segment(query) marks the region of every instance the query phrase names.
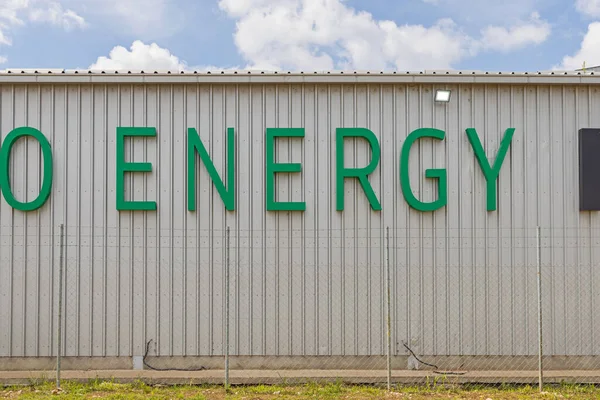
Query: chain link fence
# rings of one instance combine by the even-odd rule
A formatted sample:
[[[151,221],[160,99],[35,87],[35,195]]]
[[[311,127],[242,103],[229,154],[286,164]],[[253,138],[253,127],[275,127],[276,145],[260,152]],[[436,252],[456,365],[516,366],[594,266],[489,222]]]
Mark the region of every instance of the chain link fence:
[[[148,374],[151,379],[169,378],[222,384],[345,380],[349,382],[386,384],[439,382],[472,383],[548,383],[597,383],[600,379],[600,268],[600,231],[589,227],[522,229],[483,228],[455,229],[394,229],[379,227],[312,230],[281,226],[275,230],[212,229],[207,231],[139,228],[106,228],[62,226],[2,236],[2,264],[14,266],[3,270],[3,293],[13,299],[1,319],[11,322],[3,337],[3,352],[32,368],[56,369],[57,386],[61,380],[100,371],[117,375],[125,370]],[[20,242],[27,245],[27,254],[14,252]],[[38,315],[32,315],[31,301],[36,301]],[[20,304],[23,316],[16,315]]]

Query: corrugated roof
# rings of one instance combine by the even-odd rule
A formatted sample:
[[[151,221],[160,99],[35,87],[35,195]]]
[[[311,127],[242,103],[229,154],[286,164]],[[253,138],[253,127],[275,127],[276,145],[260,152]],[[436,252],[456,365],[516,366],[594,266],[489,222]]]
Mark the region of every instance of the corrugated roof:
[[[585,84],[600,83],[600,72],[588,71],[540,71],[530,72],[463,70],[385,71],[278,71],[234,70],[188,71],[160,70],[91,70],[69,69],[11,69],[0,70],[0,82],[43,83],[86,83],[128,82],[133,83],[185,83],[202,82],[225,83],[300,83],[319,82],[342,83],[346,82],[399,83],[499,83],[576,84],[581,83]]]

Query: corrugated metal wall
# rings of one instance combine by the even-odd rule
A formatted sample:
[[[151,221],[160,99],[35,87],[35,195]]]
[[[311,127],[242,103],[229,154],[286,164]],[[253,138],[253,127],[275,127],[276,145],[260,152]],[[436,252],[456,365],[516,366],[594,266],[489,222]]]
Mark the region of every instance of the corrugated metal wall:
[[[401,342],[406,340],[419,354],[506,355],[537,354],[536,225],[542,225],[545,354],[599,354],[600,330],[599,216],[578,211],[577,130],[583,127],[600,127],[600,94],[594,86],[451,85],[453,96],[448,106],[433,103],[433,86],[397,84],[281,84],[258,85],[1,84],[0,89],[0,131],[3,140],[14,127],[29,126],[42,130],[53,146],[55,177],[50,201],[38,212],[21,213],[0,202],[0,356],[46,356],[55,354],[60,223],[65,224],[65,354],[71,356],[142,355],[148,339],[157,341],[159,355],[223,355],[225,230],[231,226],[231,355],[354,355],[385,354],[385,227],[390,227],[390,261],[392,292],[393,353],[405,354]],[[367,127],[378,137],[382,150],[380,165],[370,179],[384,210],[372,211],[358,183],[347,181],[345,192],[346,210],[338,213],[335,207],[335,131],[336,127]],[[227,212],[202,163],[197,163],[197,212],[187,212],[186,128],[196,127],[222,177],[226,178],[226,127],[236,127],[237,211]],[[419,127],[443,128],[447,135],[444,142],[419,141],[410,156],[411,176],[416,196],[428,201],[436,198],[436,185],[423,177],[426,168],[448,168],[448,207],[431,214],[408,209],[399,184],[400,149],[408,133]],[[125,145],[129,160],[152,162],[154,172],[126,178],[127,199],[158,201],[158,212],[117,212],[116,207],[116,126],[156,126],[157,138],[131,140]],[[306,127],[305,139],[277,140],[277,161],[302,163],[303,173],[277,177],[278,200],[307,201],[306,212],[265,212],[265,129],[269,127]],[[498,211],[486,212],[486,184],[464,130],[476,127],[489,157],[494,158],[505,128],[517,129],[498,181]],[[19,200],[36,198],[41,181],[39,145],[32,140],[22,140],[13,148],[11,168],[14,192]],[[366,142],[349,140],[345,145],[347,166],[364,166],[371,160]]]

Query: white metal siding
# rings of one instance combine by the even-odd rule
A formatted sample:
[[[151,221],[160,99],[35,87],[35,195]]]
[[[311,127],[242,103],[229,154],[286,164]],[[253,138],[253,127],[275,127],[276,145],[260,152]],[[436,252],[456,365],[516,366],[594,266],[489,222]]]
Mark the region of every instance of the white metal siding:
[[[21,213],[0,200],[0,356],[54,356],[60,223],[66,226],[65,355],[72,356],[142,355],[148,339],[157,341],[159,355],[223,355],[225,230],[232,227],[231,273],[231,355],[358,355],[385,354],[384,250],[386,226],[390,226],[392,283],[393,353],[405,354],[400,342],[408,341],[419,354],[458,355],[520,355],[537,353],[536,225],[543,226],[545,354],[598,355],[600,327],[599,215],[578,212],[577,130],[586,127],[600,127],[600,94],[595,86],[451,84],[452,100],[447,106],[433,103],[433,85],[397,83],[197,84],[0,84],[0,134],[3,140],[15,126],[37,127],[51,140],[55,175],[50,201],[38,212]],[[358,183],[347,181],[344,212],[335,211],[335,131],[337,127],[367,127],[375,133],[383,150],[380,164],[370,181],[382,205],[382,212],[373,212]],[[203,165],[197,161],[197,212],[187,212],[187,127],[196,127],[222,177],[226,178],[226,127],[236,127],[237,211],[227,212]],[[419,141],[411,154],[411,177],[417,198],[434,200],[436,187],[423,177],[426,168],[448,168],[448,207],[433,213],[413,212],[404,200],[399,181],[399,157],[407,133],[424,126],[446,130],[445,142]],[[152,162],[154,172],[126,178],[126,197],[158,201],[158,212],[117,212],[116,207],[116,126],[156,126],[157,138],[128,140],[125,150],[130,160]],[[306,201],[306,212],[265,212],[265,129],[269,127],[306,127],[305,139],[278,140],[276,155],[279,162],[302,162],[303,173],[277,178],[278,201]],[[517,129],[499,177],[497,212],[486,212],[486,184],[464,130],[476,127],[489,158],[495,156],[503,132],[511,126]],[[41,181],[39,145],[22,139],[13,149],[11,169],[14,193],[19,200],[35,198]],[[370,158],[365,141],[346,142],[347,166],[365,166]]]

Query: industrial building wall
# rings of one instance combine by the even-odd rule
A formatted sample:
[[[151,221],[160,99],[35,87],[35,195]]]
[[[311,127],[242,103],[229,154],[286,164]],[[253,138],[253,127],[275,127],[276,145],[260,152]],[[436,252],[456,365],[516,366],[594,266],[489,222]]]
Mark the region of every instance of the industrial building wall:
[[[65,224],[64,350],[67,356],[143,356],[148,339],[157,343],[156,355],[223,355],[225,295],[226,229],[231,228],[230,257],[231,355],[385,355],[385,237],[389,226],[393,354],[404,354],[403,340],[423,355],[531,355],[537,352],[536,226],[542,226],[542,246],[545,353],[559,355],[598,355],[600,337],[599,240],[600,216],[578,211],[577,133],[580,128],[600,126],[600,92],[591,86],[448,85],[453,94],[448,105],[433,102],[434,85],[380,84],[1,84],[0,89],[0,134],[3,139],[16,126],[39,128],[52,144],[54,175],[51,199],[37,212],[14,211],[3,198],[0,205],[0,357],[32,357],[55,355],[60,225]],[[372,130],[381,145],[381,161],[369,179],[383,210],[373,211],[358,181],[346,180],[344,211],[336,211],[336,131],[337,127],[363,127]],[[204,165],[196,158],[197,211],[187,210],[187,131],[196,128],[226,185],[227,127],[235,127],[236,211],[227,211]],[[436,180],[424,178],[426,168],[447,168],[448,206],[432,213],[409,208],[400,185],[400,154],[407,134],[423,126],[445,130],[444,141],[419,140],[410,153],[410,175],[415,195],[424,201],[437,199]],[[306,201],[306,211],[265,211],[265,129],[271,127],[305,127],[305,138],[276,139],[276,162],[302,163],[302,173],[277,175],[277,201]],[[120,126],[156,126],[157,137],[126,140],[126,160],[152,163],[152,172],[125,176],[126,199],[157,201],[157,211],[118,211],[116,207],[116,128]],[[14,196],[22,201],[36,198],[41,182],[41,154],[36,140],[23,139],[13,147],[10,175]],[[464,129],[475,128],[492,163],[506,128],[515,128],[514,137],[499,174],[497,211],[487,211],[485,179]],[[349,139],[344,145],[347,168],[367,166],[371,153],[366,141]]]

